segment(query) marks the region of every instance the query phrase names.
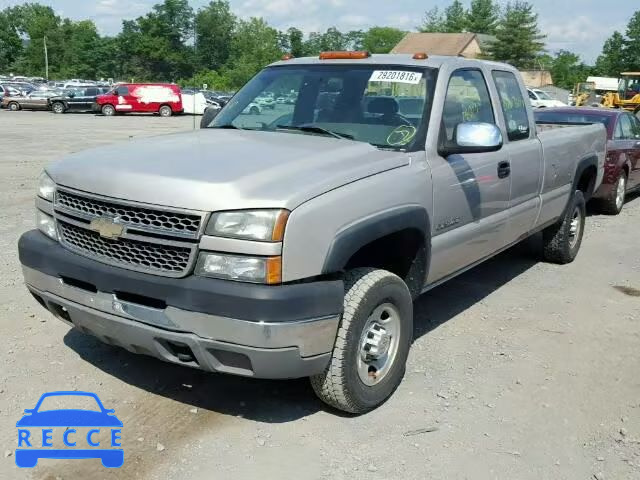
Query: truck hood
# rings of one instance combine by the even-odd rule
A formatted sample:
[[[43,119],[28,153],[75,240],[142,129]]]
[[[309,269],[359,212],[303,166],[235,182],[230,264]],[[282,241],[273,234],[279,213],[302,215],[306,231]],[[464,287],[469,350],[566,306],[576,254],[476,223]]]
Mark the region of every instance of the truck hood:
[[[88,192],[125,200],[204,211],[255,208],[293,208],[314,197],[341,186],[372,175],[408,164],[410,155],[406,153],[380,150],[366,143],[305,134],[237,130],[203,129],[190,132],[136,140],[76,153],[51,164],[46,170],[57,184]]]

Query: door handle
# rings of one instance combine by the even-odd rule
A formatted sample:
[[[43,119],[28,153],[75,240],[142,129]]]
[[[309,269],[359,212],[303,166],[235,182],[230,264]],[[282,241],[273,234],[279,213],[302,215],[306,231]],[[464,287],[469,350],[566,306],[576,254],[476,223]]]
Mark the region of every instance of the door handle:
[[[503,161],[498,164],[498,168],[497,170],[498,174],[498,178],[502,178],[501,179],[509,177],[510,173],[510,163],[507,161]]]

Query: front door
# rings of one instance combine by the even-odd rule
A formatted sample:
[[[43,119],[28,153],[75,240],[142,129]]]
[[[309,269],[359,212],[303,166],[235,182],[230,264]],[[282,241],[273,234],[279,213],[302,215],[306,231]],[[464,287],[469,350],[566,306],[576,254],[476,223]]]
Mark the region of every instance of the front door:
[[[504,149],[508,154],[512,174],[509,212],[509,225],[507,233],[507,242],[512,243],[518,240],[524,234],[532,230],[537,219],[541,200],[539,194],[541,190],[543,175],[543,160],[541,143],[537,140],[534,120],[529,115],[529,110],[526,105],[527,100],[523,93],[519,82],[512,72],[495,69],[492,73],[502,116],[503,134],[505,141]]]
[[[508,154],[504,149],[497,152],[443,156],[437,156],[430,159],[432,175],[434,206],[432,222],[432,261],[429,274],[428,283],[432,283],[490,255],[504,246],[507,225],[511,179]],[[484,74],[478,69],[461,69],[451,75],[443,108],[439,137],[441,142],[452,141],[456,127],[462,122],[474,122],[497,123]]]

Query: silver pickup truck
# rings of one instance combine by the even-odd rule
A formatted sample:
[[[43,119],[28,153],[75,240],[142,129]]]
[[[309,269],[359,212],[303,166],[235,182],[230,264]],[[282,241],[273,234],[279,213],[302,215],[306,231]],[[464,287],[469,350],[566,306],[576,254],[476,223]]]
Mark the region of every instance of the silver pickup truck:
[[[317,58],[283,59],[260,72],[202,130],[131,142],[73,154],[48,166],[41,176],[37,201],[37,229],[23,234],[18,247],[27,287],[38,302],[64,322],[107,343],[188,367],[260,378],[309,378],[321,400],[346,412],[362,413],[386,401],[402,380],[413,333],[413,298],[542,230],[544,259],[562,264],[574,261],[581,244],[585,222],[585,202],[602,181],[606,135],[602,125],[537,128],[519,72],[506,64],[424,55],[370,55],[365,52],[328,52]],[[287,98],[270,109],[254,113],[246,108],[259,97]]]

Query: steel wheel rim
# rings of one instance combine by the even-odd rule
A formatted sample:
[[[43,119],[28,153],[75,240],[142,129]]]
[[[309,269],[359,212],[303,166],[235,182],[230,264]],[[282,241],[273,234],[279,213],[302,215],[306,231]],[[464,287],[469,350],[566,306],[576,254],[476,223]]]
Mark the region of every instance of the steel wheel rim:
[[[384,303],[375,308],[367,320],[358,345],[357,364],[358,375],[363,384],[370,387],[375,385],[384,379],[391,369],[397,355],[399,345],[401,324],[399,310],[392,303]]]
[[[618,181],[617,185],[616,194],[616,206],[619,211],[622,208],[624,203],[626,190],[626,180],[624,176],[621,176]]]
[[[582,216],[581,211],[577,206],[573,213],[569,233],[569,243],[571,248],[574,248],[576,245],[580,236],[582,229]]]

